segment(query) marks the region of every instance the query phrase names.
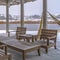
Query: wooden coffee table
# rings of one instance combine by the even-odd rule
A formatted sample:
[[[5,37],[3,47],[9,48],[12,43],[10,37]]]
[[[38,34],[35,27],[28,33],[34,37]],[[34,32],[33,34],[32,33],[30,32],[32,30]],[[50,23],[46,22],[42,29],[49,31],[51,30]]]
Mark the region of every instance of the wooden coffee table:
[[[7,45],[8,47],[12,49],[22,53],[23,57],[23,60],[25,60],[25,54],[32,51],[37,50],[38,52],[39,57],[40,55],[40,45],[27,43],[25,42],[19,41],[15,39],[11,39],[9,40],[0,40],[0,43]]]

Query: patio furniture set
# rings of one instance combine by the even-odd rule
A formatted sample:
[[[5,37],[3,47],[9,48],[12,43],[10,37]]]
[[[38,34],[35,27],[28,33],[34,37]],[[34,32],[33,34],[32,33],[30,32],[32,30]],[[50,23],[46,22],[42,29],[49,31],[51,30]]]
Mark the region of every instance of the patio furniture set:
[[[40,50],[41,48],[45,48],[47,54],[48,52],[48,48],[52,47],[53,45],[56,50],[56,42],[57,34],[57,30],[46,29],[42,29],[40,37],[40,39],[37,39],[38,34],[33,35],[35,34],[26,34],[26,28],[24,27],[18,27],[16,31],[16,39],[4,40],[0,40],[0,44],[2,45],[6,45],[5,46],[17,51],[21,52],[22,54],[23,60],[25,60],[25,57],[26,53],[36,50],[37,50],[39,57],[40,55]],[[7,55],[9,56],[7,58],[11,59],[11,55]],[[23,39],[25,41],[20,41]],[[7,47],[5,50],[7,51]],[[6,56],[5,54],[3,57]],[[8,33],[10,34],[10,32]],[[2,60],[4,60],[3,58]],[[10,36],[11,35],[9,35],[9,36]],[[7,53],[7,52],[6,51],[6,53]]]

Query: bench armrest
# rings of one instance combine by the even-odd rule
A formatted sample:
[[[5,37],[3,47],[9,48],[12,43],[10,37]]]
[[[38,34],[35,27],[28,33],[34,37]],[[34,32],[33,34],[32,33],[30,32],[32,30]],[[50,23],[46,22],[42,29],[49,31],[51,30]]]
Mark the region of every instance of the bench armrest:
[[[17,32],[15,31],[8,31],[8,37],[10,37],[10,33],[13,32]]]
[[[5,53],[6,55],[7,53],[7,46],[5,45],[0,45],[0,48],[4,49]]]
[[[47,38],[45,39],[49,39],[49,40],[57,37],[56,36],[55,34],[54,36],[45,37]]]
[[[0,45],[0,48],[4,48],[6,46],[4,45]]]
[[[9,33],[12,32],[17,32],[15,31],[9,31]]]

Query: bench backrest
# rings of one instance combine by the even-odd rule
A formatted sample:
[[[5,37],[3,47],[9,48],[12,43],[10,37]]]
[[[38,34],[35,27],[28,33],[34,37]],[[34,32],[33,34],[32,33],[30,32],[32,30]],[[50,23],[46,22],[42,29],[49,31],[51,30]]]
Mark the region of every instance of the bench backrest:
[[[44,36],[49,37],[50,37],[53,36],[51,37],[56,36],[57,38],[57,30],[47,29],[42,29],[41,36],[42,37],[46,37]]]
[[[21,34],[25,34],[26,32],[26,28],[24,27],[17,27],[16,33],[16,37],[18,40],[19,36],[17,35]]]

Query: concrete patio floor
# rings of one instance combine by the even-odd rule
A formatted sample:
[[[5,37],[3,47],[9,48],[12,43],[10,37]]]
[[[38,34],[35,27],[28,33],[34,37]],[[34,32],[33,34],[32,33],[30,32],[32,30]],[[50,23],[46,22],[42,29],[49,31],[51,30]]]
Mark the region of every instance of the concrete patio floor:
[[[44,49],[41,49],[41,56],[38,56],[37,51],[34,51],[26,54],[26,60],[60,60],[60,32],[58,32],[57,37],[57,49],[54,49],[54,47],[50,48],[49,49],[48,53],[46,54]],[[8,51],[9,52],[10,52],[12,56],[12,60],[22,60],[22,53],[16,51],[9,48]],[[8,40],[9,38],[8,39],[7,34],[3,33],[1,34],[0,35],[0,40],[2,37],[7,37]],[[5,36],[3,36],[3,35],[4,35]]]

